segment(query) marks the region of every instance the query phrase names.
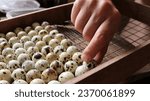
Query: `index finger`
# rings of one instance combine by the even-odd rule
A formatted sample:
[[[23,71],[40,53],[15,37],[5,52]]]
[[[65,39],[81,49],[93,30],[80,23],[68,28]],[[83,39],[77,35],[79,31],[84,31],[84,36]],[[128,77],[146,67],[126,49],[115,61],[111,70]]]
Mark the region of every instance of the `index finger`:
[[[92,39],[89,44],[85,49],[83,52],[82,57],[83,60],[88,61],[92,60],[96,55],[100,50],[101,52],[103,48],[107,46],[107,45],[111,39],[113,35],[117,30],[119,25],[120,19],[120,15],[119,13],[115,13],[115,14],[106,20],[100,25]]]

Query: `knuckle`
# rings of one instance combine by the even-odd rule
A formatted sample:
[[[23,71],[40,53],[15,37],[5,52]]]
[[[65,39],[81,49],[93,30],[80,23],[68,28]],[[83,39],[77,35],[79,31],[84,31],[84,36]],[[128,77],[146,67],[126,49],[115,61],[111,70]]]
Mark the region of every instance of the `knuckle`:
[[[95,40],[94,38],[95,42],[102,44],[100,45],[104,45],[100,47],[102,47],[105,46],[108,41],[109,36],[108,38],[106,33],[96,33],[98,34],[96,38],[95,36]]]
[[[101,6],[104,7],[105,7],[106,11],[108,9],[112,9],[112,3],[108,0],[103,0],[101,2]]]
[[[89,33],[84,31],[82,34],[83,38],[87,41],[90,41],[92,38],[91,34],[89,34]]]
[[[82,33],[83,30],[78,22],[76,22],[75,25],[75,29],[81,33]]]
[[[121,15],[119,11],[116,9],[114,11],[114,19],[119,20],[121,19]]]
[[[89,0],[89,6],[91,7],[95,7],[97,5],[98,1],[99,0]]]
[[[94,42],[101,42],[101,41],[103,37],[103,35],[99,35],[97,38],[96,36],[94,40],[96,41]]]
[[[84,3],[86,1],[84,0],[76,0],[74,3],[74,5],[80,5]]]
[[[121,17],[121,16],[120,12],[116,9],[114,12],[117,17]]]

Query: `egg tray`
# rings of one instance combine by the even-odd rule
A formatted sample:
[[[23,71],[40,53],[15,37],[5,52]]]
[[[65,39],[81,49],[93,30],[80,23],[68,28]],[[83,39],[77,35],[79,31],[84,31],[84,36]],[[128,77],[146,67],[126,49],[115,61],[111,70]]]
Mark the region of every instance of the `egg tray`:
[[[132,19],[129,18],[129,20],[126,26],[120,32],[116,33],[109,45],[108,50],[101,64],[106,62],[129,51],[133,49],[135,49],[150,40],[150,27],[147,25],[136,20]],[[77,46],[80,51],[83,51],[88,44],[89,43],[82,38],[82,34],[75,30],[73,26],[69,25],[67,26],[57,25],[57,28],[60,32],[64,33],[67,38],[71,39],[73,43]],[[125,82],[135,82],[137,80],[142,78],[143,77],[150,76],[150,64],[148,64],[141,69],[136,72],[127,79],[129,80]],[[126,23],[126,20],[123,20],[122,22],[123,24]]]
[[[125,80],[150,62],[150,54],[146,54],[150,52],[150,45],[149,26],[136,20],[130,18],[129,22],[125,28],[116,34],[112,40],[109,45],[108,50],[101,64],[100,64],[96,67],[80,76],[68,81],[68,82],[65,83],[83,83],[81,84],[88,83],[119,83]],[[4,20],[0,22],[0,32],[5,33],[9,31],[13,31],[15,28],[20,27],[24,28],[25,27],[30,25],[34,22],[38,22],[40,23],[44,21],[48,21],[51,25],[56,25],[59,31],[65,34],[66,37],[72,40],[72,41],[81,51],[89,44],[82,37],[80,33],[76,31],[72,25],[66,25],[66,21],[70,21],[70,16],[71,10],[73,3],[68,3],[70,4],[66,4],[46,9],[27,14],[15,17],[10,19]]]

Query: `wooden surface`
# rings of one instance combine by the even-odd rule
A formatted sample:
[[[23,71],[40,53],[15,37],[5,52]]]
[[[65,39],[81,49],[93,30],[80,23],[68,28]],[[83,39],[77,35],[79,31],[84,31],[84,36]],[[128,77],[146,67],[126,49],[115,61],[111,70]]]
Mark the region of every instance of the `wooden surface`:
[[[5,33],[9,31],[13,31],[16,27],[24,27],[32,24],[32,23],[37,21],[41,23],[43,20],[47,20],[47,21],[51,23],[49,24],[63,24],[64,22],[65,21],[70,19],[70,15],[72,4],[64,4],[66,5],[62,5],[58,7],[58,6],[50,8],[43,10],[38,11],[31,13],[26,14],[19,16],[9,19],[1,21],[0,24],[0,32],[1,32]]]
[[[121,3],[120,0],[113,0],[114,3],[119,10],[122,14],[132,18],[140,21],[149,25],[150,25],[150,19],[149,21],[150,17],[150,12],[149,14],[150,10],[150,7],[145,5],[140,4],[130,0],[121,0]]]
[[[85,74],[70,81],[67,83],[118,83],[124,79],[125,79],[131,75],[136,71],[141,68],[145,65],[150,62],[150,54],[146,54],[150,52],[150,42],[146,42],[148,43],[139,47],[141,48],[136,48],[131,51],[130,51],[125,54],[116,57],[116,58],[109,60],[111,61],[106,62],[95,68],[86,73]],[[72,4],[73,3],[69,4],[68,4],[57,7],[51,8],[45,10],[39,11],[32,13],[16,17],[11,19],[5,20],[0,22],[0,32],[4,32],[12,31],[17,27],[24,27],[30,25],[34,22],[36,21],[41,22],[44,20],[49,21],[51,25],[52,24],[63,24],[64,22],[65,21],[70,19],[70,15]]]

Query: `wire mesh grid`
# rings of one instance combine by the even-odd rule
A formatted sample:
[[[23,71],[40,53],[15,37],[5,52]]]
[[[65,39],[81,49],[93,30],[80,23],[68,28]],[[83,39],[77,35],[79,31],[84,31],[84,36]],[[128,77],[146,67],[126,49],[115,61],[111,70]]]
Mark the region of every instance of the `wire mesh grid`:
[[[105,62],[109,60],[126,52],[141,45],[145,42],[149,40],[150,40],[150,28],[149,26],[142,23],[136,20],[132,19],[130,19],[129,22],[124,28],[121,32],[121,34],[116,34],[112,40],[109,45],[108,50],[103,60],[103,62]],[[59,26],[58,29],[60,32],[64,33],[66,37],[70,39],[74,44],[75,45],[77,46],[80,51],[83,51],[88,44],[88,42],[83,39],[81,34],[74,30],[72,26],[62,27]]]

